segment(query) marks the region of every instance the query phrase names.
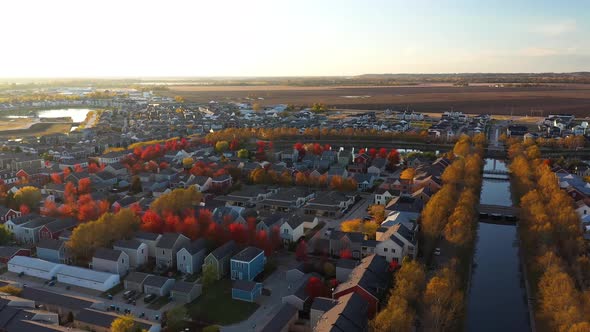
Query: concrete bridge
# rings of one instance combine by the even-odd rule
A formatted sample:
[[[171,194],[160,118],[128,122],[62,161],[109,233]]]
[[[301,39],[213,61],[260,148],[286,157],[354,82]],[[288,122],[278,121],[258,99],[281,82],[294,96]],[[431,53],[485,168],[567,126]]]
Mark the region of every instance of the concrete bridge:
[[[518,222],[519,208],[511,206],[506,206],[483,204],[479,204],[478,207],[479,216],[481,221],[496,223],[510,223],[512,224]]]

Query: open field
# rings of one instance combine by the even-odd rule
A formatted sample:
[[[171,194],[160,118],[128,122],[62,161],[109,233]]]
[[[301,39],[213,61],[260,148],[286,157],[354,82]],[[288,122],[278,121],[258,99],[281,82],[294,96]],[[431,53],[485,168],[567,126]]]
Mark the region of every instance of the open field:
[[[326,104],[332,108],[374,109],[378,110],[389,108],[396,110],[408,108],[423,112],[439,112],[453,110],[473,114],[483,113],[501,115],[530,115],[543,116],[553,113],[572,113],[579,117],[590,116],[590,85],[576,84],[559,84],[529,87],[508,87],[498,88],[483,83],[467,87],[456,87],[449,84],[425,84],[413,86],[349,86],[327,87],[300,87],[279,85],[275,86],[207,86],[185,85],[171,86],[169,90],[161,92],[169,96],[180,95],[188,101],[198,102],[221,101],[255,101],[263,105],[282,104],[290,104],[305,106],[318,102]]]
[[[68,133],[72,127],[72,123],[36,123],[27,128],[20,129],[6,128],[4,124],[0,124],[0,133],[0,137],[7,138],[21,138],[25,136],[39,136],[51,134],[56,133]]]
[[[0,132],[8,130],[10,130],[27,129],[28,128],[34,123],[32,118],[15,118],[13,119],[0,119]]]

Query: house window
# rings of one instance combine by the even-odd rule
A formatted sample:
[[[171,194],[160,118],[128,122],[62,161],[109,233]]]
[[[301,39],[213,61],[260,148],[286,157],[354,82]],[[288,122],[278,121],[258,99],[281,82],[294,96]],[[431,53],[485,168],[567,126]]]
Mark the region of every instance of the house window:
[[[163,256],[165,254],[165,250],[163,250],[162,252]]]
[[[392,250],[392,253],[394,253],[396,252],[396,250],[392,248],[391,252]]]
[[[384,252],[388,252],[388,248],[384,248]]]

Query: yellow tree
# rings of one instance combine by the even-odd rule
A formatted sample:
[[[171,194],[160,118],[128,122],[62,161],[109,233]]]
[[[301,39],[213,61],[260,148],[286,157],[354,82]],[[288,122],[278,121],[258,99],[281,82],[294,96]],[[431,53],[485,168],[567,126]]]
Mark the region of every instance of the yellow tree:
[[[110,331],[113,332],[135,332],[137,328],[136,324],[133,318],[133,316],[129,315],[123,315],[125,316],[121,316],[114,320],[111,324]]]
[[[385,220],[385,208],[383,205],[379,205],[375,204],[377,205],[371,205],[369,208],[369,213],[372,217],[374,222],[379,223],[379,224]]]
[[[41,194],[38,188],[31,186],[26,186],[21,188],[15,193],[14,197],[18,205],[24,204],[25,205],[32,209],[38,206],[41,200]]]
[[[416,174],[416,170],[410,166],[402,171],[400,175],[400,179],[412,181],[414,178]]]

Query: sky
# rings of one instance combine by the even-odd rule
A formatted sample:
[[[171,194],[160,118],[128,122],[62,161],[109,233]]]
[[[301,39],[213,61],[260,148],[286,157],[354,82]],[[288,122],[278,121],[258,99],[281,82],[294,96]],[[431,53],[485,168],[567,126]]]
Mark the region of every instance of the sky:
[[[163,1],[105,0],[98,1],[40,0],[0,1],[0,77],[137,77],[264,76],[345,76],[374,73],[534,72],[590,71],[590,0],[431,0],[167,0]]]

